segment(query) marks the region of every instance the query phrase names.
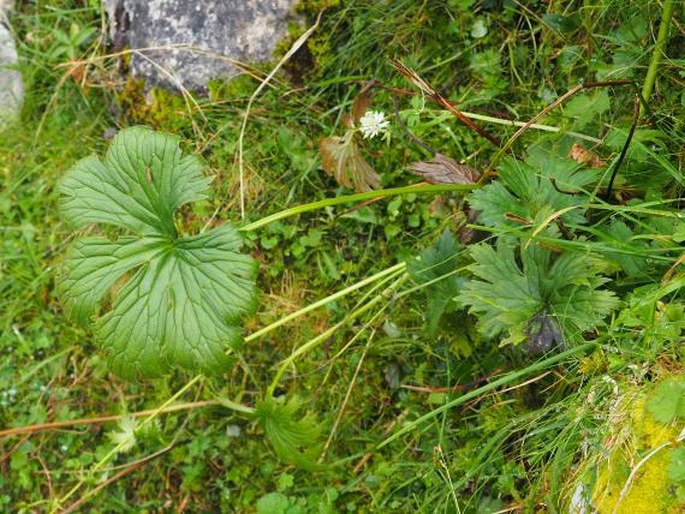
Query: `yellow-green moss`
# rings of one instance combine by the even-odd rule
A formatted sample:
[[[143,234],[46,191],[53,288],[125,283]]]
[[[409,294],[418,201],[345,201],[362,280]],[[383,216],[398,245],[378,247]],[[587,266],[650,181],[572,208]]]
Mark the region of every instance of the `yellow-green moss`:
[[[309,14],[315,14],[322,10],[327,9],[333,7],[338,7],[340,4],[340,0],[300,0],[296,6],[296,10],[298,13]]]
[[[632,387],[623,396],[621,410],[624,414],[622,420],[612,427],[611,434],[605,445],[609,453],[605,458],[596,461],[595,474],[596,478],[591,497],[593,506],[600,514],[611,514],[616,509],[617,514],[648,514],[681,512],[684,506],[678,501],[677,486],[669,476],[668,469],[672,453],[679,443],[675,442],[681,428],[676,420],[668,425],[661,424],[655,420],[646,407],[654,391],[645,394]],[[672,444],[661,449],[642,464],[617,509],[616,505],[632,471],[649,452],[662,445],[673,442]]]
[[[177,130],[179,126],[187,123],[186,119],[189,115],[186,103],[181,95],[159,88],[153,88],[146,94],[143,80],[129,77],[123,87],[117,94],[117,99],[124,115],[134,124],[144,124],[156,129],[160,129],[172,131]]]

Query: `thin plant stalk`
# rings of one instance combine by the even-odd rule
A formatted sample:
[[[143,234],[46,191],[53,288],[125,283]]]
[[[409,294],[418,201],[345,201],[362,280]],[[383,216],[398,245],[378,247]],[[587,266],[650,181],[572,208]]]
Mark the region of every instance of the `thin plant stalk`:
[[[69,514],[80,508],[103,489],[127,475],[137,470],[146,463],[165,454],[175,447],[173,443],[154,453],[127,466],[113,476],[101,482],[95,487],[87,492],[68,507],[62,510],[60,514]]]
[[[297,215],[307,212],[324,208],[349,203],[360,202],[373,199],[406,194],[433,193],[456,191],[470,191],[478,186],[471,184],[439,184],[435,185],[418,185],[393,188],[372,191],[330,198],[286,209],[243,226],[238,229],[242,231],[252,231],[263,227],[273,222]]]
[[[281,318],[275,322],[251,334],[245,338],[245,342],[250,342],[295,319],[348,294],[380,279],[387,275],[394,274],[405,269],[407,264],[402,262],[381,271],[373,275],[346,288],[313,303],[299,310]]]
[[[587,141],[596,144],[600,144],[604,141],[601,139],[582,133],[571,131],[564,131],[563,128],[554,126],[535,123],[529,124],[525,122],[496,117],[470,112],[462,111],[462,114],[469,118],[490,123],[515,127],[522,127],[527,126],[528,128],[546,132],[558,133],[563,131],[564,135]],[[439,111],[448,115],[449,115],[449,111]]]
[[[330,432],[319,458],[318,462],[322,463],[331,444],[348,403],[353,389],[360,371],[365,359],[375,333],[374,330],[365,345],[347,389],[346,393],[341,404]]]
[[[675,4],[674,0],[665,0],[662,11],[661,20],[656,43],[651,57],[649,66],[641,94],[647,102],[652,93],[667,40]],[[641,106],[641,113],[644,109],[644,106]]]
[[[245,215],[245,198],[244,177],[243,142],[248,119],[253,102],[268,83],[276,74],[285,62],[289,60],[306,41],[318,27],[321,17],[323,11],[321,11],[313,25],[295,41],[291,47],[264,80],[260,84],[250,97],[245,112],[242,123],[238,141],[238,162],[239,174],[240,196],[240,206],[241,218],[244,219]]]
[[[298,357],[316,348],[325,341],[340,328],[350,321],[362,315],[367,312],[384,299],[405,281],[408,275],[402,274],[397,280],[382,292],[359,308],[352,312],[341,321],[322,333],[308,341],[301,346],[279,364],[277,371],[272,381],[267,390],[267,395],[273,395],[274,392],[285,372]]]
[[[225,405],[223,400],[205,400],[201,401],[191,402],[169,405],[161,409],[151,409],[124,414],[117,415],[101,416],[90,418],[73,419],[32,425],[18,427],[7,429],[0,431],[0,438],[23,434],[29,434],[43,431],[59,429],[82,425],[93,425],[116,421],[126,416],[136,418],[148,416],[155,414],[163,414],[187,410],[192,410],[200,408]],[[234,410],[244,411],[245,407],[240,405],[241,409],[235,408]]]
[[[510,383],[531,374],[543,371],[552,366],[564,361],[571,356],[587,351],[596,347],[597,343],[586,343],[561,353],[535,363],[521,370],[509,373],[502,377],[477,389],[471,391],[452,400],[409,423],[397,432],[380,443],[377,447],[377,450],[383,448],[397,439],[440,414],[481,396],[502,386]]]
[[[150,414],[150,416],[143,419],[138,428],[142,428],[153,420],[175,401],[194,385],[200,381],[204,376],[198,375],[189,381],[172,396]],[[120,443],[113,448],[98,461],[93,467],[87,475],[92,475],[102,468],[107,462],[119,452],[126,443],[125,441]],[[57,504],[49,511],[54,514],[61,510],[61,506],[83,486],[87,479],[83,478],[75,485],[63,496],[57,500]]]
[[[315,302],[251,334],[245,338],[245,342],[250,342],[311,311],[349,294],[363,287],[389,275],[394,276],[404,271],[406,267],[406,263],[398,263],[344,289]],[[12,428],[0,431],[0,438],[16,435],[63,428],[80,425],[89,425],[117,421],[123,415],[112,415],[89,418],[85,418],[46,423]],[[161,410],[152,409],[125,414],[135,418],[157,413],[159,414],[219,405],[235,411],[250,414],[254,412],[252,408],[232,401],[226,398],[222,397],[216,400],[209,400],[170,405]],[[29,376],[22,378],[22,382],[32,374],[51,360],[49,359],[30,372]],[[51,361],[66,353],[70,348],[52,356]]]
[[[519,138],[541,119],[570,98],[581,91],[597,88],[615,86],[629,85],[633,82],[626,80],[611,81],[583,84],[579,84],[560,96],[542,110],[517,130],[494,156],[491,160],[488,169],[492,170],[497,162],[500,160]],[[481,183],[486,179],[488,174],[484,173],[481,177],[480,181]]]
[[[615,505],[612,511],[612,514],[617,514],[618,511],[621,504],[627,495],[640,469],[652,458],[659,452],[668,447],[674,446],[674,441],[666,441],[657,447],[653,449],[638,462],[632,470],[622,489]],[[685,428],[675,440],[676,444],[685,440]]]

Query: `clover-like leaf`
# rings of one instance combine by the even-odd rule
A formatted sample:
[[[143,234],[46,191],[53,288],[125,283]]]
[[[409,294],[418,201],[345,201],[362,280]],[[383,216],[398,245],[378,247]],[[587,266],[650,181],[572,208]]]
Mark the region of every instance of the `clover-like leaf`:
[[[124,376],[157,376],[175,367],[208,373],[220,371],[229,361],[226,349],[238,347],[242,341],[240,318],[256,309],[255,280],[256,262],[248,256],[240,254],[241,238],[236,229],[227,224],[195,236],[179,236],[174,223],[174,213],[180,206],[203,198],[209,182],[201,173],[201,165],[195,157],[182,155],[176,137],[139,127],[121,130],[114,139],[103,162],[95,155],[81,160],[65,174],[59,185],[61,213],[66,222],[76,229],[92,224],[111,225],[130,233],[114,239],[100,236],[80,237],[72,246],[59,285],[60,293],[66,312],[82,323],[95,318],[95,331],[115,371]]]

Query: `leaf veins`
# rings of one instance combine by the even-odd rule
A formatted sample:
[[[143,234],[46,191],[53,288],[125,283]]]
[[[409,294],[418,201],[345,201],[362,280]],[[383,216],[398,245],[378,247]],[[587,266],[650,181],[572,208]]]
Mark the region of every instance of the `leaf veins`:
[[[122,130],[114,139],[104,160],[91,156],[80,161],[65,174],[59,185],[61,214],[66,222],[76,229],[92,224],[113,226],[127,233],[114,239],[98,236],[79,237],[71,247],[59,283],[59,290],[66,312],[79,321],[95,320],[95,332],[115,371],[126,376],[156,376],[177,367],[209,373],[222,371],[229,361],[225,350],[237,347],[242,342],[240,318],[256,308],[254,280],[257,265],[250,257],[239,253],[241,238],[236,229],[227,224],[195,236],[179,236],[174,223],[174,212],[183,205],[203,198],[208,183],[195,156],[182,156],[176,137],[139,127]]]

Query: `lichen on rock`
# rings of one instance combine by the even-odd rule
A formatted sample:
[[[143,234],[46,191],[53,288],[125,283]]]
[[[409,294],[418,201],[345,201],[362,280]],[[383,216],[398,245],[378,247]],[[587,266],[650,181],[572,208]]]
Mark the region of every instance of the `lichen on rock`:
[[[268,2],[256,0],[198,0],[194,2],[178,0],[102,0],[110,21],[110,37],[117,48],[127,47],[132,50],[130,70],[134,77],[144,79],[147,85],[178,90],[182,88],[192,91],[205,92],[209,81],[216,78],[230,79],[240,73],[238,62],[257,62],[270,60],[278,41],[287,34],[288,22],[294,18],[293,8],[297,0],[272,0]]]

